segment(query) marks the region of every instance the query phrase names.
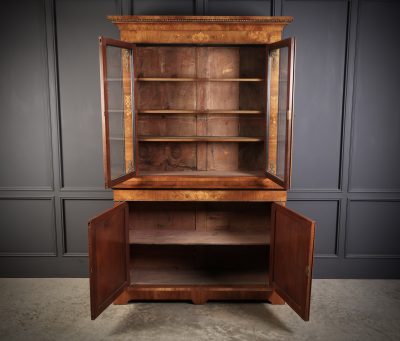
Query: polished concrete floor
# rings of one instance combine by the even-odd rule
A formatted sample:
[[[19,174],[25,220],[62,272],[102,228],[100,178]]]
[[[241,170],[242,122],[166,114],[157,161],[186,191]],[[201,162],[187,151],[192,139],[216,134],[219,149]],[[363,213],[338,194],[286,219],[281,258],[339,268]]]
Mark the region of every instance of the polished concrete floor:
[[[273,306],[268,304],[254,303],[239,304],[231,303],[210,303],[200,306],[187,303],[139,303],[122,306],[110,306],[96,321],[91,321],[89,315],[89,292],[87,279],[0,279],[0,340],[192,340],[359,340],[400,340],[400,281],[378,280],[314,280],[313,285],[310,322],[304,322],[287,306]]]

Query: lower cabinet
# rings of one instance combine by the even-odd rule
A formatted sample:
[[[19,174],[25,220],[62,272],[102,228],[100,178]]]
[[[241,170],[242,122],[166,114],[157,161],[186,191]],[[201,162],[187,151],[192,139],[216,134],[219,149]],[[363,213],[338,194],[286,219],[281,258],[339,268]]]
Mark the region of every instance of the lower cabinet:
[[[268,301],[274,304],[281,304],[285,302],[305,320],[309,320],[310,300],[315,226],[314,222],[277,203],[269,202],[145,202],[131,201],[119,203],[113,208],[92,219],[89,223],[90,292],[91,302],[91,316],[93,320],[112,303],[123,304],[136,300],[187,300],[199,305],[212,300],[249,300]]]

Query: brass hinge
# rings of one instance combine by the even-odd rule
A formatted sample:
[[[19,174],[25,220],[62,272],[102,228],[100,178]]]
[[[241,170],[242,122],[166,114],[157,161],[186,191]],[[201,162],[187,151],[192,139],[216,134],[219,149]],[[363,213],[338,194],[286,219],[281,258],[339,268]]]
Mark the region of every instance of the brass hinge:
[[[268,172],[273,173],[271,174],[276,174],[276,168],[274,163],[272,162],[270,162],[268,166]]]
[[[129,172],[129,173],[134,171],[134,167],[133,160],[129,160],[128,162],[127,160],[127,172]]]
[[[311,266],[307,265],[305,271],[306,276],[309,277],[310,277],[311,272],[310,271],[310,267]]]
[[[291,110],[287,110],[287,120],[291,120],[292,116],[292,111]]]

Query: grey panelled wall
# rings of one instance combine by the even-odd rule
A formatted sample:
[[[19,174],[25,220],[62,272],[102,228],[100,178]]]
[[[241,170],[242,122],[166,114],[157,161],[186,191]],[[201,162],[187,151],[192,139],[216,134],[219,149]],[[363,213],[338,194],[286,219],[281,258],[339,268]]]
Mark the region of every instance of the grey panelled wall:
[[[0,33],[2,40],[0,94],[0,276],[87,276],[87,219],[113,205],[111,192],[104,189],[103,180],[97,37],[101,35],[118,38],[118,30],[104,18],[107,14],[292,15],[296,18],[285,32],[285,36],[296,36],[297,43],[293,167],[292,188],[289,194],[289,206],[317,220],[314,277],[400,277],[400,217],[400,113],[396,101],[399,90],[400,67],[398,62],[400,22],[397,17],[400,12],[400,2],[371,0],[49,0],[7,0],[0,5],[3,14]]]

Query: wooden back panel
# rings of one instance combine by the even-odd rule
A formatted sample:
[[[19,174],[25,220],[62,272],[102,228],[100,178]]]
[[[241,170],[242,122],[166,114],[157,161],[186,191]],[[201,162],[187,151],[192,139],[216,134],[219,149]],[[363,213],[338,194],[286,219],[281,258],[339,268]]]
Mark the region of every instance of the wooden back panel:
[[[263,137],[265,133],[264,100],[265,46],[154,46],[144,45],[137,48],[138,62],[136,71],[139,77],[137,94],[139,107],[138,136],[178,137],[202,136],[217,137]],[[252,171],[261,171],[265,162],[262,143],[208,142],[181,142],[177,143],[161,142],[140,142],[139,147],[139,171],[235,171],[239,170]],[[259,111],[258,115],[241,115],[225,111],[252,110]],[[256,82],[235,81],[252,77]],[[223,79],[229,81],[216,81]]]
[[[179,229],[203,231],[220,230],[256,230],[265,229],[266,231],[270,229],[270,210],[271,204],[267,202],[251,203],[239,202],[241,203],[207,202],[202,203],[190,202],[179,203],[175,202],[129,202],[129,229],[157,229],[174,230]]]

